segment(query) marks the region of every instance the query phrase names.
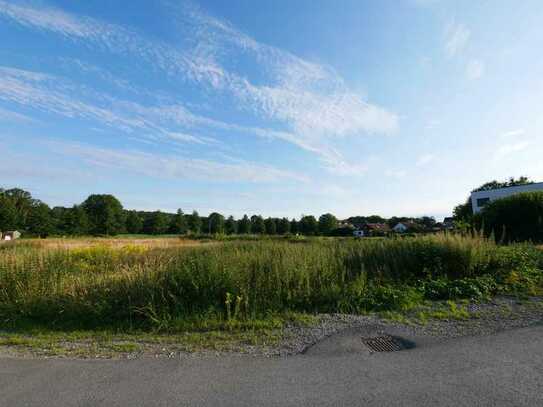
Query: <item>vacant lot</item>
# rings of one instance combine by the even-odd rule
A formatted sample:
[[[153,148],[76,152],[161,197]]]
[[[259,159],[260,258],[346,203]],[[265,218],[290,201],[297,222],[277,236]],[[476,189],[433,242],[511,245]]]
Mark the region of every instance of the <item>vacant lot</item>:
[[[0,317],[6,330],[21,333],[42,330],[68,332],[87,330],[127,333],[136,331],[157,334],[212,332],[252,332],[239,338],[248,341],[261,331],[271,335],[287,321],[307,321],[310,315],[321,313],[363,314],[374,311],[398,316],[430,301],[469,299],[480,302],[500,293],[526,297],[540,295],[542,284],[543,253],[533,245],[498,246],[480,237],[441,235],[400,239],[331,239],[231,241],[209,244],[177,239],[92,239],[21,241],[0,246]],[[466,313],[451,302],[445,315],[462,318]]]

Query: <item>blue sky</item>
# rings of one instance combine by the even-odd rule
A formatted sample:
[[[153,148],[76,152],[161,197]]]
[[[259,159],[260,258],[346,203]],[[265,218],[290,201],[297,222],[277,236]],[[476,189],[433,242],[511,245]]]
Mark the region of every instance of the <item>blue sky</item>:
[[[331,1],[131,1],[129,8],[124,1],[0,1],[0,186],[25,188],[52,205],[73,205],[92,193],[113,193],[129,208],[218,212],[236,215],[260,213],[266,216],[295,216],[331,212],[340,217],[368,214],[445,217],[472,189],[485,181],[523,175],[543,181],[543,2],[414,0],[393,2],[345,0],[340,3]]]

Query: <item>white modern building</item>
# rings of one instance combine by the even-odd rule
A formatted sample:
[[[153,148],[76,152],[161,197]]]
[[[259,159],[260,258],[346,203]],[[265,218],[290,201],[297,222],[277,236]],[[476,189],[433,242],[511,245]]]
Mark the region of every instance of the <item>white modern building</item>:
[[[543,191],[543,182],[540,183],[535,183],[523,185],[506,187],[502,188],[484,191],[479,191],[471,193],[471,201],[473,213],[479,213],[487,203],[519,193],[526,192]]]

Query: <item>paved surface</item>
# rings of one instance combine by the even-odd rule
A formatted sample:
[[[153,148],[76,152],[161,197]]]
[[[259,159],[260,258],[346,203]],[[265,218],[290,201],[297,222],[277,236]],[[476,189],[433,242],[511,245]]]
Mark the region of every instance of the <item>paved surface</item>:
[[[303,355],[286,358],[267,359],[250,357],[117,360],[101,361],[0,359],[0,406],[12,407],[23,406],[246,406],[543,406],[543,326],[538,326],[504,332],[490,336],[454,339],[447,342],[418,341],[416,348],[399,352],[370,354],[360,347],[356,330],[323,342]]]

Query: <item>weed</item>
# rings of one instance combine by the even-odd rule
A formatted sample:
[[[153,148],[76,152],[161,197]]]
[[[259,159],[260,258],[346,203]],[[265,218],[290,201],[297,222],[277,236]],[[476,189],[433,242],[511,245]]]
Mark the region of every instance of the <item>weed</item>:
[[[2,246],[0,253],[0,320],[5,327],[43,325],[53,329],[113,329],[125,332],[140,329],[152,332],[178,332],[190,330],[248,330],[268,324],[276,328],[286,322],[284,314],[310,314],[318,312],[401,312],[413,309],[428,299],[454,300],[460,298],[481,300],[500,292],[527,295],[539,292],[542,286],[543,252],[529,245],[503,247],[481,237],[446,234],[395,239],[368,239],[268,238],[239,241],[231,240],[210,245],[178,246],[92,244],[88,247],[54,247],[26,242]],[[448,309],[450,315],[463,315],[460,309]]]

